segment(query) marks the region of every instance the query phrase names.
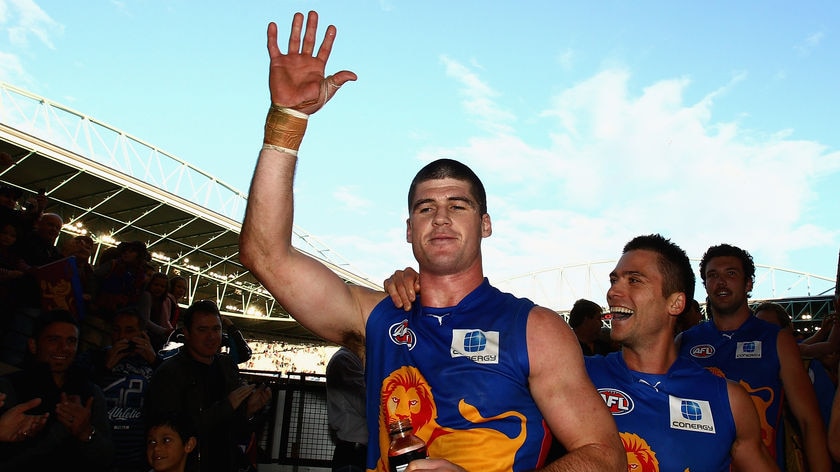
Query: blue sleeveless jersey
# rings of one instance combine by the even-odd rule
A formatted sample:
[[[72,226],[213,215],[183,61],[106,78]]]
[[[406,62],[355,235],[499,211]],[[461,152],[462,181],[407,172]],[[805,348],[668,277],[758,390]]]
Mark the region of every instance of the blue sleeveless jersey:
[[[626,451],[630,470],[641,472],[672,471],[676,472],[729,471],[731,460],[730,451],[735,438],[735,426],[728,395],[726,380],[710,373],[689,359],[678,358],[666,374],[656,375],[629,370],[620,351],[603,356],[584,357],[588,374],[613,415]]]
[[[762,429],[762,440],[770,453],[784,469],[784,454],[777,454],[777,450],[782,452],[781,445],[777,442],[782,394],[782,386],[780,376],[780,364],[777,349],[777,340],[780,327],[751,316],[735,331],[719,331],[713,321],[704,322],[682,333],[681,354],[712,370],[718,370],[729,379],[740,383],[750,394],[758,412]],[[784,439],[779,435],[779,440]]]
[[[486,280],[455,307],[443,308],[420,307],[419,301],[410,312],[395,308],[388,297],[372,311],[366,326],[366,358],[367,412],[369,432],[367,469],[387,471],[388,424],[398,418],[410,418],[416,435],[426,441],[428,457],[446,459],[470,471],[525,471],[541,467],[550,444],[551,435],[528,389],[529,366],[526,339],[526,322],[534,302],[499,291]]]

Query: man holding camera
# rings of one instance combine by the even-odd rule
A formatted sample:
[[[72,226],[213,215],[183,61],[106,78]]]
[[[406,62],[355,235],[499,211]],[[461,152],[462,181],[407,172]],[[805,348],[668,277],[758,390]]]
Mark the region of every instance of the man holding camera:
[[[82,357],[87,360],[92,371],[94,382],[102,389],[106,402],[108,420],[112,427],[114,443],[116,447],[115,470],[121,472],[143,472],[149,469],[145,457],[145,438],[143,408],[143,403],[153,371],[159,363],[159,358],[153,348],[145,328],[145,321],[136,309],[126,308],[116,313],[111,323],[111,345],[102,349],[86,351]]]

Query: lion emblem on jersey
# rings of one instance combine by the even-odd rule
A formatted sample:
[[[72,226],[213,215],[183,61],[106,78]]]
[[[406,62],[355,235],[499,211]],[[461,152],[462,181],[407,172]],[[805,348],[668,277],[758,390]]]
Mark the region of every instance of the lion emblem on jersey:
[[[659,464],[655,453],[644,439],[637,435],[632,433],[621,432],[620,437],[626,451],[628,464],[628,471],[639,472],[659,472]]]
[[[400,418],[410,418],[414,434],[426,441],[429,455],[435,457],[444,457],[468,470],[512,470],[515,453],[525,442],[527,433],[525,416],[515,411],[510,411],[494,416],[486,417],[474,406],[461,399],[458,405],[458,410],[462,417],[476,426],[469,429],[461,430],[443,426],[437,423],[438,415],[432,388],[420,372],[413,366],[404,366],[396,370],[383,381],[381,391],[380,427],[379,438],[380,451],[386,451],[389,443],[388,424]],[[500,431],[489,427],[480,427],[481,424],[489,423],[506,418],[515,418],[521,426],[516,437],[512,438]],[[377,465],[377,470],[384,471],[389,470],[381,458]]]

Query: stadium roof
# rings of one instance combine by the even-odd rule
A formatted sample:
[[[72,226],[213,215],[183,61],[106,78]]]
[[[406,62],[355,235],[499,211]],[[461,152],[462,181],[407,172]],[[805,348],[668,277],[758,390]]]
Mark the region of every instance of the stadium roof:
[[[0,182],[21,189],[25,199],[44,189],[50,201],[47,211],[57,213],[64,218],[63,233],[87,233],[95,240],[94,264],[101,252],[123,241],[143,241],[152,253],[153,261],[164,273],[182,275],[189,281],[188,300],[213,299],[226,312],[238,318],[236,324],[253,335],[315,341],[321,340],[296,323],[240,262],[238,256],[238,238],[248,196],[184,161],[106,124],[43,98],[6,84],[0,84],[0,151],[10,154],[15,162],[8,166],[0,166]],[[296,227],[293,244],[301,251],[323,262],[348,283],[382,289],[355,271],[348,263],[311,235]]]

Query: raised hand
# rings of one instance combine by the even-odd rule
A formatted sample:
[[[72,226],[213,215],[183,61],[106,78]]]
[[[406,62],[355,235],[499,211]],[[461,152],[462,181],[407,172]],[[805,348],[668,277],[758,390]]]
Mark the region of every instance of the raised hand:
[[[323,41],[314,56],[318,19],[318,14],[311,10],[308,15],[305,31],[303,29],[303,14],[297,12],[294,16],[286,54],[282,53],[277,43],[277,25],[273,22],[268,25],[267,45],[270,58],[269,83],[272,105],[293,109],[308,115],[318,111],[336,92],[345,82],[357,80],[356,74],[350,71],[344,70],[330,76],[325,76],[326,64],[329,58],[336,35],[336,28],[332,25],[328,26]]]

